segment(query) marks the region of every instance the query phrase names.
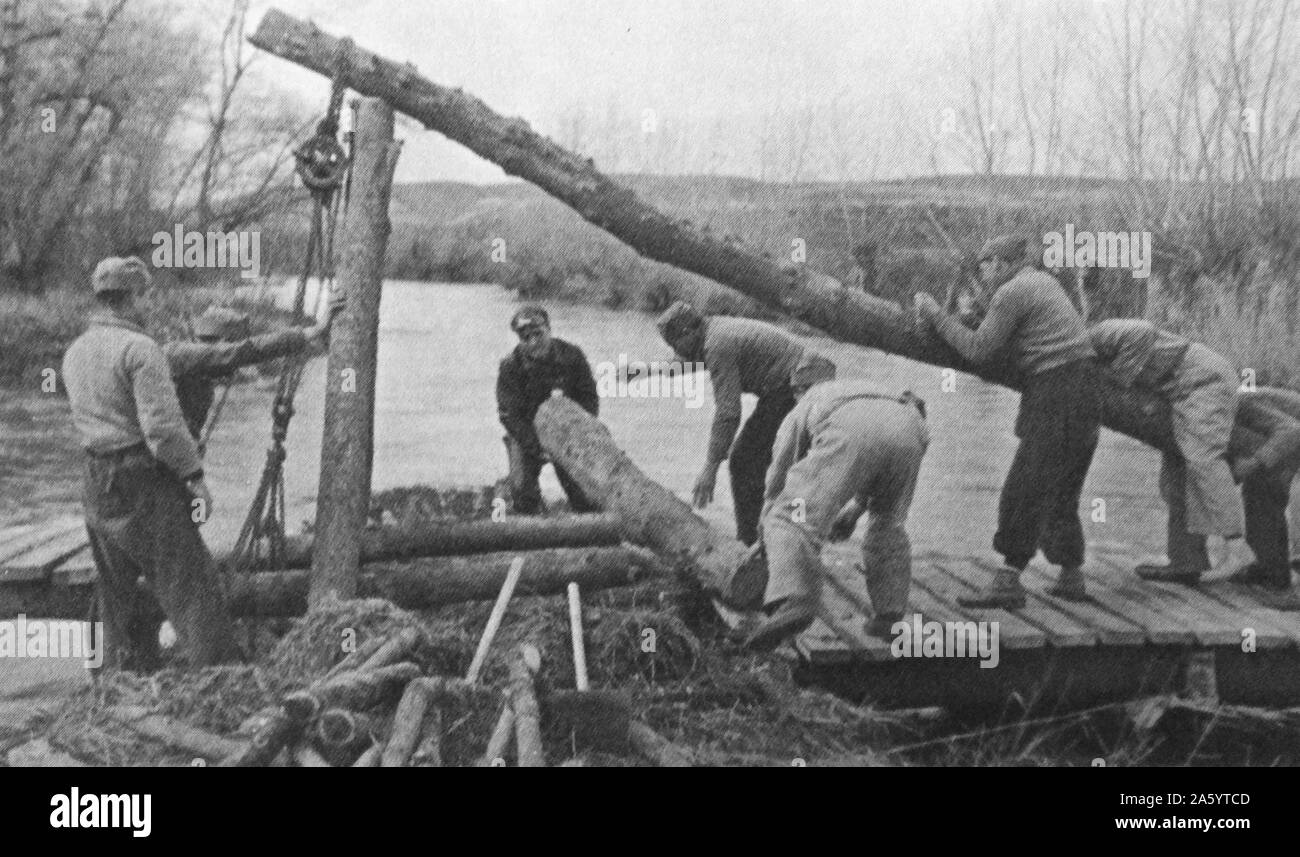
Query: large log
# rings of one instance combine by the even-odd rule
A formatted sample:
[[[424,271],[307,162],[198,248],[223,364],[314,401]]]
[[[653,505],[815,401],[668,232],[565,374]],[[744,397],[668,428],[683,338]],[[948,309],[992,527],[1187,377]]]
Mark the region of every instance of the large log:
[[[514,555],[486,554],[480,556],[424,559],[402,564],[366,566],[359,582],[358,597],[384,598],[405,609],[417,610],[466,601],[493,599],[499,590]],[[517,591],[517,595],[553,595],[562,593],[569,581],[578,580],[584,588],[601,589],[628,585],[648,579],[664,570],[651,554],[628,548],[598,548],[582,550],[566,549],[530,552]],[[307,576],[304,572],[250,574],[230,587],[229,603],[232,614],[243,617],[299,616],[306,610]]]
[[[409,66],[390,61],[321,31],[315,25],[273,9],[268,11],[249,40],[257,47],[343,83],[362,94],[384,99],[394,108],[459,143],[511,174],[532,182],[644,256],[714,280],[843,341],[874,348],[938,366],[954,368],[1015,389],[1020,384],[1001,367],[979,367],[968,364],[901,305],[846,288],[827,276],[813,276],[808,268],[794,279],[783,265],[736,242],[713,237],[685,221],[671,219],[598,171],[593,163],[536,133],[522,119],[502,117],[473,95],[433,83]],[[1103,385],[1103,419],[1106,426],[1163,450],[1175,451],[1168,406],[1153,395],[1124,389],[1107,376]],[[1234,433],[1234,448],[1250,453],[1264,438],[1238,425]],[[1245,396],[1240,407],[1247,412],[1263,404]]]
[[[508,551],[528,551],[552,548],[612,546],[620,542],[620,526],[616,515],[602,514],[579,514],[553,518],[529,516],[510,517],[505,520],[438,521],[398,527],[387,526],[363,531],[360,537],[360,559],[363,564],[421,557],[453,556]],[[287,538],[282,568],[289,569],[310,567],[316,539],[313,533]]]
[[[497,595],[512,559],[517,553],[414,560],[408,563],[364,565],[358,584],[358,597],[384,598],[405,609],[420,610],[458,602],[492,599]],[[668,571],[650,552],[630,547],[605,547],[585,549],[559,549],[529,552],[516,595],[554,595],[563,593],[569,581],[577,581],[586,591],[631,585]],[[298,571],[259,573],[225,578],[228,608],[235,617],[262,618],[298,616],[306,612],[310,572]],[[62,586],[42,581],[9,585],[0,583],[0,617],[24,614],[52,618],[85,619],[94,587],[89,584]]]
[[[566,397],[554,396],[540,406],[534,421],[541,444],[550,457],[602,508],[617,513],[623,525],[623,535],[628,541],[648,547],[679,569],[690,573],[706,590],[719,594],[727,593],[731,576],[744,560],[748,550],[739,542],[714,529],[671,492],[647,477],[615,443],[605,425]]]
[[[183,751],[201,759],[217,761],[243,752],[248,748],[245,743],[206,731],[139,707],[117,705],[108,707],[104,712],[108,717],[144,737]]]
[[[341,227],[339,285],[348,298],[348,306],[332,325],[329,350],[316,518],[318,537],[312,561],[313,577],[309,600],[312,605],[355,598],[360,565],[360,539],[367,518],[371,485],[379,315],[385,251],[390,230],[388,211],[392,180],[401,145],[393,141],[394,118],[391,106],[381,100],[366,98],[359,104],[353,159],[350,210]]]

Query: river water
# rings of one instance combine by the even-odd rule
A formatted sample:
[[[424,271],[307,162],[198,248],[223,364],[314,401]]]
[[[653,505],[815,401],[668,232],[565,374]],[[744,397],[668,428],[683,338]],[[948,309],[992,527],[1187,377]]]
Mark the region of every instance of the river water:
[[[489,485],[505,473],[505,455],[493,397],[497,363],[516,344],[507,322],[517,305],[511,294],[493,285],[387,282],[382,299],[373,489],[419,484]],[[933,440],[923,467],[909,526],[916,549],[987,555],[996,520],[997,492],[1014,450],[1015,393],[958,374],[955,391],[942,392],[942,370],[871,350],[819,340],[807,341],[839,364],[841,377],[870,377],[894,389],[910,388],[927,400]],[[11,391],[0,406],[0,520],[46,517],[76,507],[78,455],[64,399],[34,391]],[[1085,489],[1083,508],[1088,541],[1142,555],[1162,553],[1164,511],[1156,492],[1157,454],[1137,442],[1106,430]],[[616,441],[647,474],[685,498],[704,457],[712,409],[711,391],[705,382],[701,406],[686,398],[610,397],[601,401],[601,415]],[[261,471],[269,438],[272,382],[260,381],[235,386],[208,449],[207,466],[215,498],[215,516],[204,532],[216,549],[232,542]],[[581,346],[592,364],[671,359],[649,316],[584,305],[549,304],[554,334]],[[286,480],[290,530],[313,518],[323,415],[325,360],[310,362],[297,397],[297,413],[290,428]],[[725,472],[720,475],[716,501],[705,516],[730,530],[730,500]],[[549,499],[563,496],[548,467],[542,489]]]

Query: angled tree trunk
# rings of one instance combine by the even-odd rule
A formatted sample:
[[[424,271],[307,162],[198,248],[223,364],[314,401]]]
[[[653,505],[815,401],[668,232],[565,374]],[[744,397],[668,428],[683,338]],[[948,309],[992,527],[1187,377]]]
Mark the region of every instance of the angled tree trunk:
[[[544,451],[603,509],[617,514],[622,522],[624,539],[651,549],[678,569],[688,572],[706,589],[725,594],[733,573],[740,567],[748,552],[743,544],[713,528],[671,492],[646,476],[614,442],[606,426],[566,397],[554,396],[541,405],[534,420]]]
[[[501,117],[473,95],[433,83],[409,66],[384,59],[273,8],[265,15],[251,41],[255,46],[331,78],[338,77],[361,94],[381,98],[398,110],[502,167],[506,172],[532,182],[644,256],[712,279],[823,331],[838,340],[879,349],[933,365],[958,369],[1016,389],[1017,381],[998,369],[969,366],[897,304],[847,289],[828,277],[804,274],[792,278],[780,264],[734,242],[724,242],[663,214],[598,171],[594,164],[533,131],[522,119]],[[1154,396],[1124,390],[1107,378],[1103,392],[1104,424],[1162,450],[1175,450],[1167,406]],[[1263,438],[1238,426],[1233,446],[1246,452],[1255,449]],[[1245,396],[1241,407],[1247,410],[1265,406]]]

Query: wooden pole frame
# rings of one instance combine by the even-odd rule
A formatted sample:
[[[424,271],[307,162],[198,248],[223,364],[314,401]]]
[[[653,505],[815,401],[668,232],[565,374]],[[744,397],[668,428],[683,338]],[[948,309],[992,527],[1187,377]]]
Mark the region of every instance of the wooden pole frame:
[[[362,98],[357,113],[350,209],[341,229],[339,285],[349,301],[346,309],[333,323],[326,376],[324,420],[309,607],[313,608],[331,600],[346,600],[356,597],[361,556],[362,536],[368,513],[373,457],[374,416],[379,316],[385,251],[390,230],[388,211],[392,180],[401,146],[393,140],[394,118],[392,107],[380,99]]]

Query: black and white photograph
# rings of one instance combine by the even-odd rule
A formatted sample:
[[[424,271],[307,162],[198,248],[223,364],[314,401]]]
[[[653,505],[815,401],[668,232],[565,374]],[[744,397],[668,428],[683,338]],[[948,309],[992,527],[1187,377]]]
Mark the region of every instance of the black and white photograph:
[[[1300,2],[1271,0],[0,0],[0,768],[408,767],[1271,768],[1300,765],[1300,554],[1290,488],[1300,466]],[[1213,791],[1125,786],[1125,774],[1079,772],[1078,783],[1107,791],[1089,824],[1216,832],[1250,829],[1257,792],[1238,771]],[[148,794],[120,804],[83,786],[54,794],[37,827],[150,829]]]

